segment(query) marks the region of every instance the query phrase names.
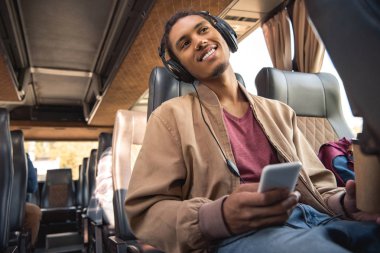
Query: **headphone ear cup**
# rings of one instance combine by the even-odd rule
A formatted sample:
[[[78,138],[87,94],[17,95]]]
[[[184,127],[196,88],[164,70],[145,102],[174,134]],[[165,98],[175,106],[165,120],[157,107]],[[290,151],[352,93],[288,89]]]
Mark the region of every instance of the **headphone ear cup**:
[[[170,59],[169,61],[166,61],[166,65],[168,70],[172,73],[174,74],[175,78],[188,83],[192,83],[195,79],[194,78],[181,64],[174,60]]]
[[[236,33],[233,29],[227,22],[220,18],[216,16],[214,16],[214,18],[216,21],[214,25],[215,27],[219,32],[225,40],[229,48],[232,53],[236,52],[238,48],[237,36]]]

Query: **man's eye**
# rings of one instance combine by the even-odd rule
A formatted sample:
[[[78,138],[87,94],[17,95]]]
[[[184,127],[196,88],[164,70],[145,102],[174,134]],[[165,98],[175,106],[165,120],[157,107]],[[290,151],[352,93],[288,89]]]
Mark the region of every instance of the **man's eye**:
[[[184,49],[182,48],[186,48],[190,45],[190,41],[184,41],[182,44],[181,48]]]
[[[208,29],[208,27],[204,27],[200,29],[200,33],[205,33]]]

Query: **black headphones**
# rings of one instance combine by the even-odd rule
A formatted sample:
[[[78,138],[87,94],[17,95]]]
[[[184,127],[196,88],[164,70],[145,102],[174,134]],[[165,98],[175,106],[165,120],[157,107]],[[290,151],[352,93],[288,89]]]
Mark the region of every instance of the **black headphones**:
[[[236,52],[238,48],[237,36],[236,33],[230,25],[220,17],[214,16],[210,14],[206,11],[203,11],[198,14],[203,17],[210,22],[213,27],[220,33],[226,42],[229,48],[232,53]],[[166,52],[166,46],[162,40],[159,49],[159,55],[164,65],[171,75],[178,80],[183,81],[189,83],[193,83],[195,79],[182,65],[177,59],[172,59],[166,60],[165,56]]]

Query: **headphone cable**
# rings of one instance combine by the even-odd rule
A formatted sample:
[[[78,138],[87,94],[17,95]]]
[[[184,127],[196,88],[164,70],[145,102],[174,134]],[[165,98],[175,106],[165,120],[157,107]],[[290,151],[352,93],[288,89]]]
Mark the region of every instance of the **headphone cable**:
[[[230,172],[234,175],[240,178],[241,183],[245,183],[244,179],[242,178],[238,169],[236,165],[229,159],[228,159],[221,146],[216,137],[212,131],[204,116],[203,109],[203,104],[200,98],[199,94],[195,85],[194,86],[194,82],[191,83],[195,91],[200,104],[200,107],[202,118],[204,122],[207,127],[213,138],[217,144],[227,164],[227,166]]]

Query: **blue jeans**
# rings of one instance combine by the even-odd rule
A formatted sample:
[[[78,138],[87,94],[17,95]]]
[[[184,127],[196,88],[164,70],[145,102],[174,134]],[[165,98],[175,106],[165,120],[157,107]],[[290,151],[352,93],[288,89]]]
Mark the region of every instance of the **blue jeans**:
[[[380,253],[380,226],[371,222],[361,222],[341,220],[319,212],[307,205],[299,204],[293,211],[285,225],[281,226],[275,226],[248,232],[243,234],[226,239],[219,244],[214,252],[223,253],[229,253],[233,252],[240,253],[248,252],[279,253],[301,253],[306,252],[315,253],[319,252],[328,253],[359,252]]]

